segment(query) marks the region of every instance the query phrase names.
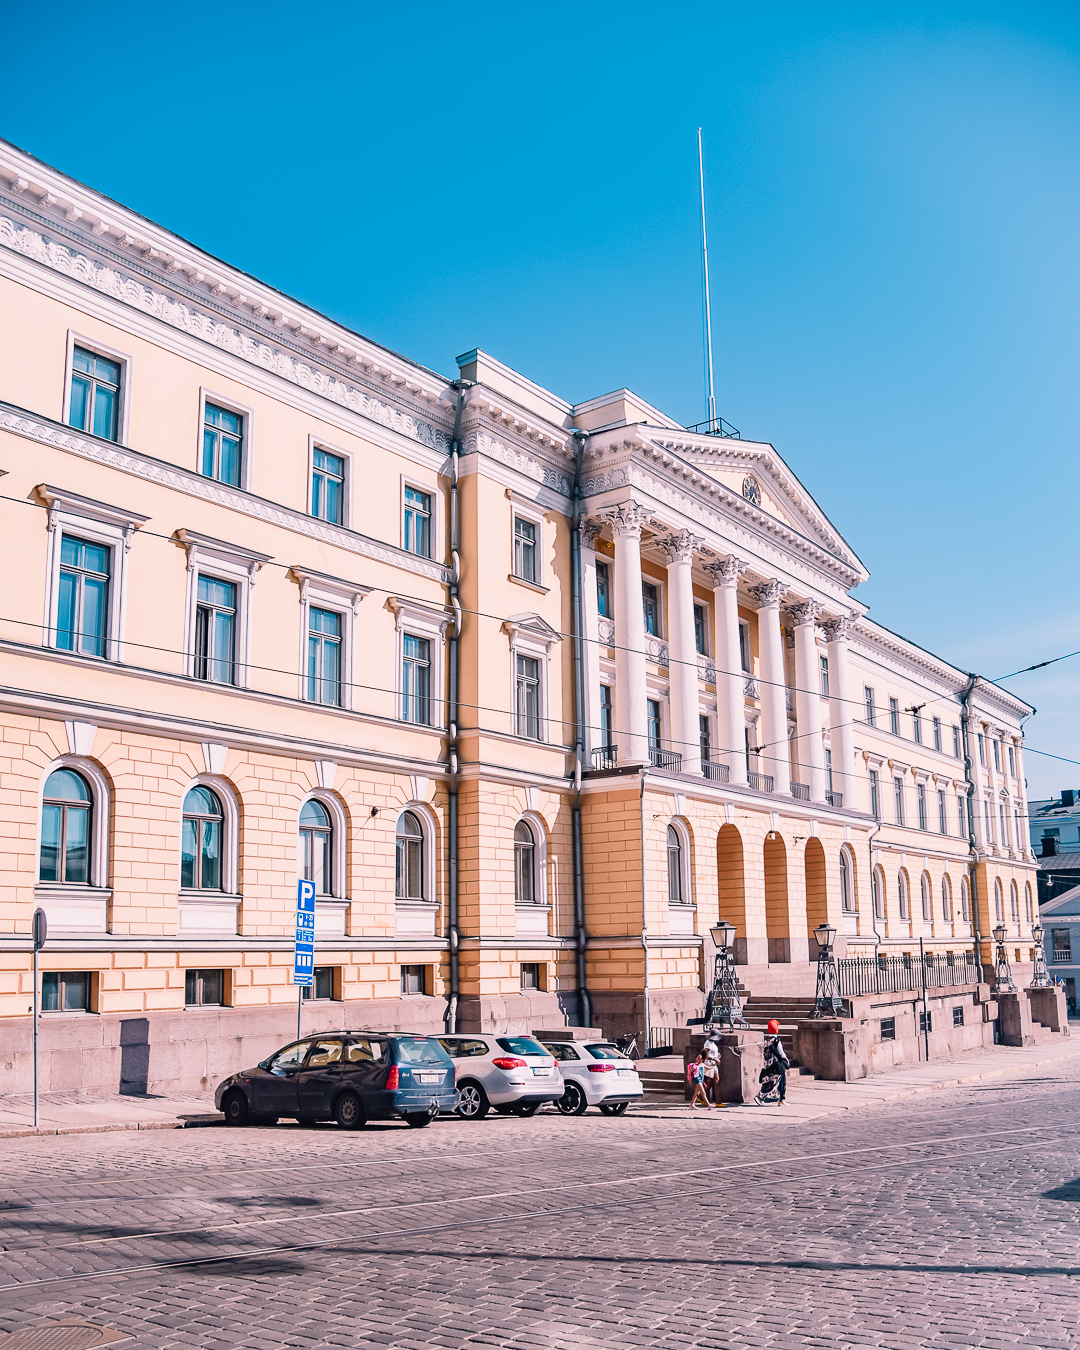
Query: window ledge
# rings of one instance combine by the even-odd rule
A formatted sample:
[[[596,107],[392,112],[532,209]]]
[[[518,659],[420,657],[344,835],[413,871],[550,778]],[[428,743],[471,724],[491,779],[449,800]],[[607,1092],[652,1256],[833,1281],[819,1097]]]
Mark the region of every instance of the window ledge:
[[[178,893],[178,898],[183,901],[197,900],[202,903],[218,903],[234,905],[243,901],[242,895],[215,890],[182,889]]]
[[[695,902],[669,902],[668,908],[682,912],[687,911],[696,911],[697,907]]]
[[[107,900],[113,896],[112,887],[98,887],[73,883],[38,882],[34,888],[35,899],[62,898],[75,898]]]
[[[519,902],[515,901],[515,909],[519,911],[530,912],[540,912],[538,911],[550,912],[552,908],[551,903],[533,902]]]
[[[551,589],[517,576],[512,573],[508,575],[508,580],[513,583],[524,587],[540,594],[548,594]]]
[[[395,899],[395,908],[400,910],[433,911],[439,910],[439,902],[430,902],[422,900],[415,900]]]

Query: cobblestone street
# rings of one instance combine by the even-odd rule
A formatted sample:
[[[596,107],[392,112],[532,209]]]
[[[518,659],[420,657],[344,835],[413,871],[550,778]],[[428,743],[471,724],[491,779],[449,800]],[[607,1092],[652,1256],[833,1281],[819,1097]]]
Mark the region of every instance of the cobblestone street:
[[[0,1327],[9,1332],[55,1320],[83,1319],[124,1332],[138,1350],[178,1347],[482,1346],[925,1347],[1028,1345],[1050,1350],[1080,1345],[1080,1166],[1075,1115],[1080,1064],[1071,1061],[1035,1072],[788,1127],[719,1111],[706,1120],[538,1116],[531,1120],[441,1121],[421,1132],[393,1124],[345,1135],[335,1128],[205,1129],[6,1140]]]

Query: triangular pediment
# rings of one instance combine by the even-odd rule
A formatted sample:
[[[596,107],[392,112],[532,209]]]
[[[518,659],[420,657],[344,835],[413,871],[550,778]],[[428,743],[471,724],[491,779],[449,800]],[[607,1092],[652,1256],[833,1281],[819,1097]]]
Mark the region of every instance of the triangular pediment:
[[[1045,916],[1056,916],[1065,917],[1080,916],[1080,884],[1057,896],[1040,904],[1040,915]]]

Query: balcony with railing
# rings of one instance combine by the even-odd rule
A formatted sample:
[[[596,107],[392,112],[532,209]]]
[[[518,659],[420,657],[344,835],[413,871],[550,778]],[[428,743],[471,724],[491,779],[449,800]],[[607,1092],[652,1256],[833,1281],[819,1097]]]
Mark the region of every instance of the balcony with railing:
[[[617,767],[618,751],[617,745],[595,747],[592,752],[592,765],[594,769],[599,770],[612,769]]]
[[[808,785],[791,781],[791,794],[796,800],[810,801],[810,790]]]
[[[843,806],[843,793],[831,790],[826,790],[826,803],[830,806],[840,810]]]
[[[772,775],[748,772],[748,784],[754,790],[771,794],[774,790],[774,776]]]
[[[1052,954],[1053,963],[1071,963],[1073,959],[1072,955],[1071,948],[1054,948]]]
[[[890,956],[843,958],[836,961],[840,993],[846,997],[897,992],[916,992],[923,988],[952,987],[976,984],[982,980],[982,969],[972,952],[955,953],[928,953],[921,959],[917,956]]]
[[[681,753],[662,750],[651,746],[649,752],[650,762],[653,767],[673,772],[681,772],[683,757]]]
[[[711,781],[722,782],[728,782],[730,775],[729,766],[725,763],[709,760],[702,760],[702,775]]]

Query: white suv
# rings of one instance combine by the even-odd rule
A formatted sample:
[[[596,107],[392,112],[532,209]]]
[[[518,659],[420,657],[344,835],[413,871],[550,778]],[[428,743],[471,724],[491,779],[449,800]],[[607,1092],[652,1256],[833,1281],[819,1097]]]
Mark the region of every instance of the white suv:
[[[633,1063],[613,1044],[606,1042],[587,1043],[565,1040],[545,1040],[541,1044],[557,1058],[564,1085],[564,1092],[557,1105],[559,1111],[568,1115],[580,1115],[591,1105],[598,1105],[602,1114],[615,1116],[624,1114],[630,1102],[643,1098],[643,1086]]]
[[[564,1087],[554,1055],[529,1036],[498,1036],[482,1034],[438,1035],[437,1041],[454,1062],[459,1100],[455,1112],[465,1120],[481,1120],[493,1106],[499,1113],[532,1116],[545,1102],[557,1102],[562,1098]]]

